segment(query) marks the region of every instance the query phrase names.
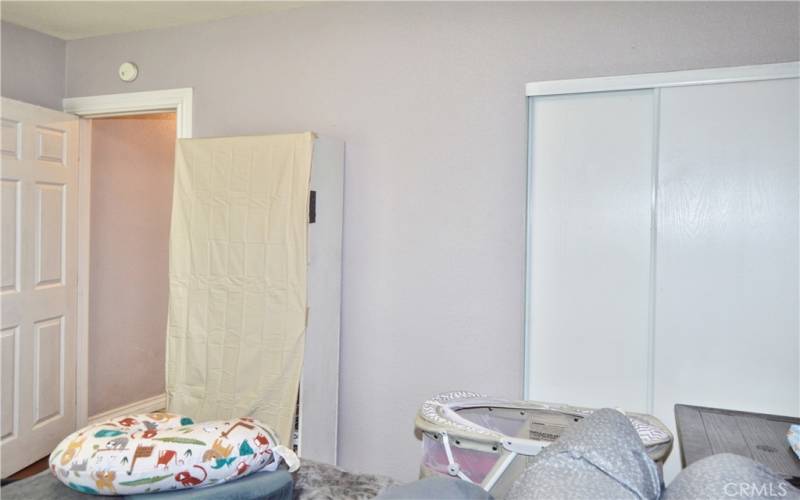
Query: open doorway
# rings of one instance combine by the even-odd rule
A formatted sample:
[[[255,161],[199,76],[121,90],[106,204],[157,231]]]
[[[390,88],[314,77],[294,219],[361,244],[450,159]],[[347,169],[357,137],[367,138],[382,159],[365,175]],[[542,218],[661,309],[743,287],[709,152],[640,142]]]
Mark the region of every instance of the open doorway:
[[[168,294],[168,254],[176,128],[176,114],[172,112],[91,118],[91,164],[88,344],[88,416],[90,421],[114,416],[118,414],[162,408],[164,404],[164,364]]]
[[[79,242],[77,320],[77,426],[126,413],[147,412],[165,407],[164,382],[164,349],[166,332],[168,231],[170,222],[175,139],[192,137],[192,88],[183,88],[118,94],[68,98],[63,101],[64,110],[82,118],[80,131]],[[124,341],[138,328],[145,328],[154,334],[138,332],[138,340],[131,345]],[[111,311],[120,311],[119,315],[105,311],[103,303],[112,305]],[[97,378],[111,372],[113,376],[97,383]],[[142,291],[149,288],[154,296],[141,296]],[[130,389],[129,379],[136,379],[136,389]]]

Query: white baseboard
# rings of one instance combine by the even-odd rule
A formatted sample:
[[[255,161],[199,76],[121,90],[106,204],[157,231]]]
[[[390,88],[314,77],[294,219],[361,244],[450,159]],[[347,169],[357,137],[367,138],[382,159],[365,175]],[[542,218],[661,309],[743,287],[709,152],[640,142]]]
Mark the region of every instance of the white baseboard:
[[[89,417],[88,423],[92,424],[124,415],[147,413],[166,408],[166,394],[163,393],[158,395],[115,408]]]

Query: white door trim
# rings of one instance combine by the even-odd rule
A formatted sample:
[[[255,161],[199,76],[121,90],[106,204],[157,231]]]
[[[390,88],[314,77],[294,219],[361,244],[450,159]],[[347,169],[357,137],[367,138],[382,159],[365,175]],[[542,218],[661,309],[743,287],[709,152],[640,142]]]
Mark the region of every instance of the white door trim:
[[[65,112],[75,114],[81,117],[99,117],[119,115],[127,115],[165,111],[176,111],[176,128],[178,138],[192,138],[192,112],[193,88],[172,89],[81,97],[66,98],[62,100]]]
[[[81,428],[88,423],[88,356],[89,292],[90,264],[90,231],[91,175],[92,121],[88,119],[80,119],[79,126],[78,194],[78,265],[76,321],[76,427]]]
[[[92,416],[88,415],[89,314],[90,254],[91,146],[91,120],[81,120],[80,135],[78,233],[78,265],[77,348],[76,356],[77,370],[76,384],[77,424],[79,428],[87,425]],[[81,97],[67,98],[63,99],[63,111],[77,115],[82,118],[93,118],[141,114],[168,111],[174,111],[176,115],[176,134],[178,138],[192,138],[192,118],[193,88],[180,88],[174,89]]]
[[[711,84],[790,78],[796,78],[800,73],[800,62],[779,63],[747,66],[727,67],[617,76],[531,82],[526,85],[526,93],[528,97],[549,95],[659,88],[690,85]]]

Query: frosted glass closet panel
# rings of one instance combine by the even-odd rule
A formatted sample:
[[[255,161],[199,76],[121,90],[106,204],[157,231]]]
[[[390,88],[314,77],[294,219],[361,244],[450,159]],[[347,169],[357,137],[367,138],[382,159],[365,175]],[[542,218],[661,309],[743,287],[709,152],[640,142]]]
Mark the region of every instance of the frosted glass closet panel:
[[[797,416],[800,406],[800,376],[798,306],[798,231],[800,204],[799,194],[798,121],[798,79],[763,81],[661,89],[656,289],[655,414],[674,428],[673,405],[677,402]]]
[[[647,410],[648,322],[653,114],[653,91],[635,91],[568,95],[535,98],[531,110],[532,144],[530,294],[527,398],[592,406],[618,406],[633,410]]]

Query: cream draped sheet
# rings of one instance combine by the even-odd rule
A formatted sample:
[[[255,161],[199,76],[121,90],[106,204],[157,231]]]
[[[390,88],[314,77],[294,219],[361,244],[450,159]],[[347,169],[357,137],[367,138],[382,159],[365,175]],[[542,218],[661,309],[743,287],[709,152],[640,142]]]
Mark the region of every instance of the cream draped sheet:
[[[283,444],[290,443],[303,358],[307,301],[307,236],[309,184],[313,143],[312,133],[280,135],[179,140],[176,147],[174,193],[170,242],[170,295],[167,339],[166,384],[169,411],[191,416],[196,422],[250,416],[272,426]]]

